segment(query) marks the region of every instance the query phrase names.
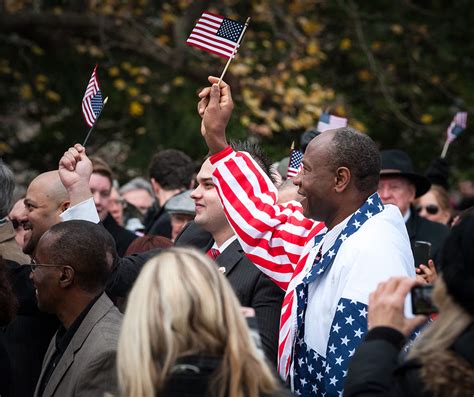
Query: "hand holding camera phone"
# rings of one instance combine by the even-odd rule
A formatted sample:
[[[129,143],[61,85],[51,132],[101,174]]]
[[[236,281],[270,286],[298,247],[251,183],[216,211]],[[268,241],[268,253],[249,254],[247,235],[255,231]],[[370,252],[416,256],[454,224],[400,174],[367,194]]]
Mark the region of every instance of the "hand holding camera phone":
[[[413,314],[418,315],[418,314],[427,315],[433,314],[438,312],[438,310],[432,302],[432,297],[433,285],[429,284],[412,287],[411,294],[412,308]]]
[[[426,265],[428,265],[428,260],[431,259],[431,244],[430,242],[422,241],[415,241],[414,243],[413,250],[415,267],[418,268],[421,264]]]

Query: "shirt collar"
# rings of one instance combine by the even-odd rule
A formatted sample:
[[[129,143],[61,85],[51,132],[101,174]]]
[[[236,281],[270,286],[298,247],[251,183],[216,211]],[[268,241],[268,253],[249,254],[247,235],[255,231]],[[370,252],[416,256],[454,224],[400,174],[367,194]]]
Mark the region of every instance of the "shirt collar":
[[[212,247],[213,248],[218,249],[221,254],[229,245],[233,243],[233,241],[237,239],[237,237],[235,234],[232,236],[222,244],[219,246],[218,246],[215,241]]]
[[[407,222],[408,222],[409,219],[411,215],[411,208],[409,207],[407,211],[403,216],[405,224]]]

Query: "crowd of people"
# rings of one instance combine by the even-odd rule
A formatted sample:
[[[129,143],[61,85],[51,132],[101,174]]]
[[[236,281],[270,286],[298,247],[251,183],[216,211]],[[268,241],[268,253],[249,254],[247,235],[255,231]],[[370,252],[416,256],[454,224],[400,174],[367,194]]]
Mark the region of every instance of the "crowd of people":
[[[474,213],[467,197],[460,212],[455,211],[448,195],[449,181],[445,160],[436,159],[426,176],[415,172],[409,154],[397,149],[379,151],[370,137],[348,126],[322,132],[314,130],[302,135],[303,160],[300,172],[287,180],[285,167],[272,165],[259,146],[248,142],[228,142],[226,131],[234,106],[230,86],[210,76],[210,85],[199,93],[200,132],[210,152],[199,165],[181,150],[168,149],[157,152],[150,162],[148,178],[138,177],[119,187],[110,165],[100,158],[88,155],[79,143],[64,152],[57,169],[39,175],[31,181],[22,197],[14,197],[15,174],[0,160],[0,396],[314,396],[367,395],[420,396],[470,396],[474,395]],[[437,312],[414,312],[409,303],[412,289],[432,287]]]

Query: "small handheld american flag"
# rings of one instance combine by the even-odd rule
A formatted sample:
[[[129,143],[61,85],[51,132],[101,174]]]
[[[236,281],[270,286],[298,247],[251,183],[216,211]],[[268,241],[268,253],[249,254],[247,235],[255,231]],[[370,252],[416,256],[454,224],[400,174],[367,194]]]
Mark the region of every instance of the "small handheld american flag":
[[[102,110],[104,103],[98,82],[96,73],[97,65],[96,65],[93,71],[85,92],[82,102],[82,109],[85,120],[88,126],[92,127],[99,116]]]
[[[347,119],[345,118],[332,115],[326,112],[323,112],[320,117],[319,121],[317,125],[317,131],[322,133],[322,132],[347,126]]]
[[[287,179],[291,178],[297,175],[300,171],[302,167],[302,164],[303,154],[300,150],[292,148],[290,155],[290,157],[287,172]]]
[[[242,36],[245,30],[245,24],[208,12],[204,12],[197,22],[186,43],[190,45],[215,54],[228,59],[234,57],[239,45]]]
[[[450,143],[451,142],[457,138],[466,128],[467,124],[467,112],[457,112],[447,130],[447,139]]]
[[[445,143],[441,154],[441,158],[445,158],[448,149],[451,142],[455,140],[467,127],[467,112],[457,112],[454,117],[448,128],[446,133],[447,135]]]

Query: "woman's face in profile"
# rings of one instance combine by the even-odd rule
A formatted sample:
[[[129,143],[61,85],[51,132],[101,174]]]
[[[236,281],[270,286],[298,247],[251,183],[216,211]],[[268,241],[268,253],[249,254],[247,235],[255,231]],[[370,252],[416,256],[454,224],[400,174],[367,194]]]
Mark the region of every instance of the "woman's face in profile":
[[[448,210],[442,209],[435,195],[432,191],[428,191],[425,195],[422,196],[416,201],[415,208],[419,215],[429,220],[447,225],[450,219],[450,214]]]

